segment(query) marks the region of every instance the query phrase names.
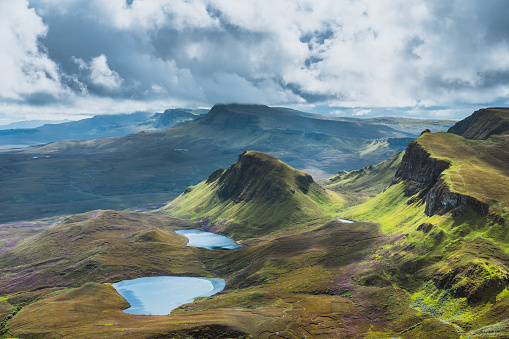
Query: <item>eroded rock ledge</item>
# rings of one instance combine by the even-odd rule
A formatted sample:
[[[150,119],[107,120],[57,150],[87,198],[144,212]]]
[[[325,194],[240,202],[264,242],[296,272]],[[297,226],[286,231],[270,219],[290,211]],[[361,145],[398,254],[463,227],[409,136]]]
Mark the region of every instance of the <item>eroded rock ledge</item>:
[[[469,196],[451,192],[446,183],[442,180],[441,176],[442,172],[450,166],[450,162],[430,157],[432,156],[415,141],[410,143],[396,172],[393,184],[403,181],[405,186],[405,196],[414,198],[409,200],[409,204],[419,200],[426,202],[425,213],[428,217],[436,214],[442,215],[451,211],[457,215],[461,215],[468,204],[478,215],[483,216],[488,215],[489,205]]]

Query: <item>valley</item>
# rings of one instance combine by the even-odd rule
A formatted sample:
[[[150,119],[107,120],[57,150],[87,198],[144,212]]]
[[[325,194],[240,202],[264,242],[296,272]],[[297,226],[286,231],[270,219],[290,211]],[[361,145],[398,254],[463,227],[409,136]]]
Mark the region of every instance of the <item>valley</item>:
[[[143,131],[123,136],[85,141],[60,141],[40,146],[28,147],[0,153],[0,204],[5,207],[0,210],[0,222],[21,221],[28,215],[33,219],[84,212],[95,209],[112,209],[123,210],[151,204],[163,205],[175,198],[188,187],[195,184],[217,169],[228,167],[238,155],[247,149],[264,152],[279,158],[290,165],[312,175],[316,179],[326,179],[341,170],[353,170],[383,161],[398,151],[404,150],[409,142],[418,136],[410,132],[372,123],[366,123],[361,119],[346,122],[329,120],[321,116],[304,117],[278,109],[260,105],[216,105],[205,115],[162,131]],[[445,130],[454,122],[430,120],[427,128],[441,127],[433,131]],[[169,110],[173,117],[181,116]]]
[[[509,200],[509,128],[509,108],[482,109],[451,127],[448,131],[424,131],[420,136],[384,125],[311,118],[264,106],[218,105],[202,117],[163,131],[141,132],[122,137],[80,142],[64,141],[2,154],[2,200],[0,242],[0,338],[41,338],[118,338],[509,338]],[[112,284],[131,279],[161,276],[218,278],[226,281],[223,291],[177,307],[170,315],[145,315],[124,313],[130,304],[118,294]],[[225,250],[190,246],[189,239],[180,233],[198,229],[228,236],[241,246]],[[143,205],[150,205],[135,212],[127,209]],[[123,212],[100,206],[123,207]],[[34,214],[34,221],[21,221]]]

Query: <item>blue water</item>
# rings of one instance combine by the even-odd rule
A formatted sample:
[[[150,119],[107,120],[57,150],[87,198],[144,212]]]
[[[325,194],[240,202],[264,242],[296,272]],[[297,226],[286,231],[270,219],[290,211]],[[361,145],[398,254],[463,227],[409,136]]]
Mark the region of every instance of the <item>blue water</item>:
[[[131,304],[131,307],[123,311],[132,314],[155,315],[164,315],[169,314],[173,310],[184,304],[193,302],[195,298],[209,296],[217,293],[223,290],[225,286],[225,280],[213,278],[177,277],[163,276],[161,277],[147,277],[130,280],[121,281],[112,285],[117,291],[121,295]]]
[[[217,250],[222,250],[242,248],[242,246],[236,243],[234,240],[222,235],[215,234],[210,232],[206,232],[199,230],[193,229],[191,230],[182,230],[174,231],[179,234],[186,236],[189,240],[187,246],[199,247]]]

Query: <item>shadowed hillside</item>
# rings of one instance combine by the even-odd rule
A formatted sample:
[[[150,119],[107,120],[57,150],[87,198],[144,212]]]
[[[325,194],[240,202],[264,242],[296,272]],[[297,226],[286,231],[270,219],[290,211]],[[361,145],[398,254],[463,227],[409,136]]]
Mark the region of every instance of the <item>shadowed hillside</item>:
[[[465,119],[457,123],[448,130],[448,132],[460,135],[467,139],[484,140],[488,139],[492,134],[501,134],[509,130],[509,108],[489,108],[485,109],[481,109]]]

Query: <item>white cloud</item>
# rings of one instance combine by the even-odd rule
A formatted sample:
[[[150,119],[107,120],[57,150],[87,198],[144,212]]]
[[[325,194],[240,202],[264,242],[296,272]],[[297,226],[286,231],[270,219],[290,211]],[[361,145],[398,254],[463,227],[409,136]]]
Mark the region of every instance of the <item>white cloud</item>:
[[[108,88],[113,89],[120,87],[123,79],[118,75],[118,73],[110,69],[108,65],[106,55],[102,54],[97,57],[92,59],[89,65],[90,73],[90,77],[93,83],[97,85],[103,86]]]
[[[117,29],[142,29],[149,30],[158,29],[165,26],[171,26],[179,29],[200,28],[217,25],[217,21],[209,16],[207,9],[207,2],[194,0],[134,0],[131,5],[127,5],[125,0],[92,0],[90,4],[90,9],[97,12],[102,19],[107,23],[112,23]]]
[[[509,9],[503,2],[475,0],[379,0],[298,0],[133,0],[131,6],[124,0],[30,0],[30,10],[25,0],[13,1],[0,0],[0,63],[6,71],[0,81],[0,97],[21,101],[26,107],[35,104],[25,98],[43,93],[58,101],[62,109],[98,99],[98,109],[105,110],[104,98],[120,103],[128,98],[142,104],[172,100],[186,103],[190,106],[210,106],[217,102],[247,102],[300,107],[324,107],[340,112],[346,107],[349,115],[357,108],[372,110],[368,115],[376,115],[376,107],[420,108],[417,112],[440,106],[437,114],[452,114],[451,107],[503,105],[509,101],[509,24],[506,19]],[[47,106],[49,100],[39,99]]]
[[[355,110],[353,114],[350,115],[352,116],[365,116],[369,115],[372,111],[372,109],[361,109],[359,110]]]
[[[24,0],[8,1],[2,0],[0,4],[0,64],[3,72],[0,78],[0,97],[7,99],[21,100],[28,95],[40,93],[47,94],[56,97],[64,91],[61,84],[57,65],[49,58],[44,49],[39,46],[38,39],[47,33],[47,27],[33,9],[28,9],[28,1]]]

